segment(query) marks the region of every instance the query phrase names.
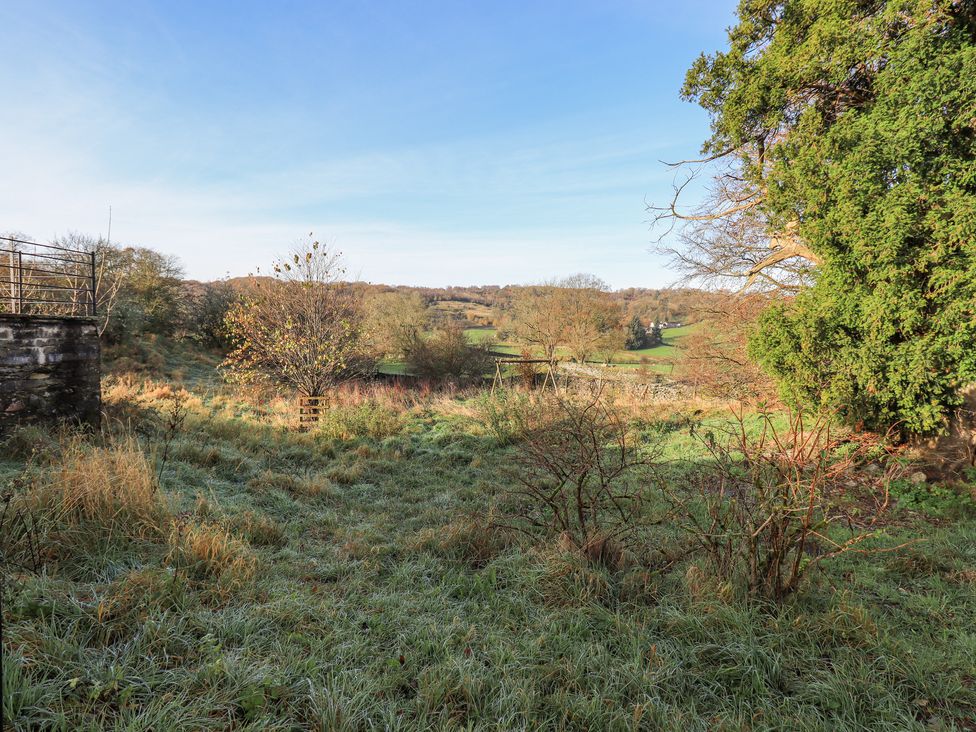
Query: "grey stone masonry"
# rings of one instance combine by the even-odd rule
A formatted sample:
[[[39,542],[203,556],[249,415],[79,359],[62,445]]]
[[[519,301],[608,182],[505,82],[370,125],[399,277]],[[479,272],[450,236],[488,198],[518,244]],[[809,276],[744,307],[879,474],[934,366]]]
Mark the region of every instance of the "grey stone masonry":
[[[42,421],[67,421],[97,425],[100,417],[100,357],[99,340],[95,321],[90,318],[0,314],[0,434],[6,433],[14,424]]]

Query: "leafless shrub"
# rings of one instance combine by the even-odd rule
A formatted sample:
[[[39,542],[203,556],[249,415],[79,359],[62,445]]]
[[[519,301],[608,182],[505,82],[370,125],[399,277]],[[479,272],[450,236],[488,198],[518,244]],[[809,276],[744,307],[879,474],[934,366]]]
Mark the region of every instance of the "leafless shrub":
[[[160,487],[163,475],[173,442],[182,431],[189,413],[188,392],[184,390],[177,390],[166,397],[165,406],[159,410],[161,419],[159,448],[157,461],[156,488]]]
[[[521,361],[515,363],[515,372],[523,387],[527,389],[531,388],[535,385],[535,381],[538,371],[537,364],[533,362],[531,350],[523,348],[520,354]]]
[[[531,534],[541,531],[558,537],[560,546],[581,552],[591,559],[612,566],[620,565],[622,548],[638,524],[642,512],[641,491],[637,473],[651,462],[645,445],[640,444],[612,403],[599,393],[588,396],[551,394],[547,398],[516,403],[514,407],[532,410],[532,414],[513,420],[524,427],[517,448],[518,455],[511,476],[517,487],[510,491],[510,527]]]
[[[471,344],[462,325],[455,321],[450,321],[427,336],[415,331],[404,346],[407,367],[410,373],[435,383],[453,383],[460,384],[477,382],[489,373],[494,363],[489,343]]]
[[[748,597],[780,601],[793,592],[820,562],[847,552],[866,552],[865,542],[875,534],[888,506],[888,474],[871,479],[871,490],[855,494],[854,468],[883,448],[879,439],[839,439],[832,431],[827,416],[805,419],[803,413],[789,413],[787,426],[777,428],[772,413],[759,413],[758,433],[752,435],[744,415],[736,412],[734,428],[724,435],[692,430],[714,463],[696,475],[691,490],[662,479],[655,482],[671,509],[669,517],[692,541],[697,550],[705,555],[720,581],[732,583],[743,580]],[[839,527],[847,527],[841,537]]]

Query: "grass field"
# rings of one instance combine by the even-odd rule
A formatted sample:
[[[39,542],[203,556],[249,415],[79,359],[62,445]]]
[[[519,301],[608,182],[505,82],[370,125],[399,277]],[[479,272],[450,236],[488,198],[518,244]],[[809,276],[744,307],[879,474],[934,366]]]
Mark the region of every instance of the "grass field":
[[[612,364],[619,367],[628,367],[641,366],[657,373],[668,373],[672,371],[674,362],[681,357],[680,346],[681,340],[696,330],[698,326],[694,324],[676,328],[664,330],[664,343],[655,347],[633,351],[623,350],[617,352],[613,355]],[[519,345],[498,340],[498,330],[494,328],[471,328],[466,331],[472,342],[479,343],[495,339],[493,350],[500,355],[521,355],[523,348]],[[570,354],[564,349],[558,349],[557,356],[568,359]]]
[[[971,729],[976,715],[976,523],[970,513],[936,517],[901,510],[879,543],[889,547],[919,536],[924,540],[894,554],[846,555],[780,609],[747,605],[705,579],[692,563],[607,569],[581,562],[553,545],[518,543],[483,532],[488,508],[511,481],[512,451],[484,429],[477,394],[420,397],[400,392],[345,397],[316,432],[298,433],[286,427],[289,405],[279,400],[245,399],[214,384],[201,361],[193,365],[189,417],[170,446],[160,493],[139,508],[123,502],[115,509],[144,517],[106,530],[107,514],[81,519],[47,548],[42,572],[17,574],[5,589],[3,612],[3,713],[11,729],[223,730],[508,729],[651,730],[892,730]],[[105,384],[114,435],[79,442],[29,428],[3,444],[0,475],[10,482],[27,470],[40,483],[103,470],[133,487],[149,481],[157,463],[143,463],[142,449],[159,455],[161,439],[156,411],[169,409],[171,385],[135,378]],[[668,432],[665,453],[676,475],[705,456],[686,429]],[[652,526],[642,540],[650,551],[676,540],[671,526]],[[718,427],[726,418],[716,412],[705,426]]]
[[[403,375],[407,374],[406,363],[395,361],[382,361],[377,367],[377,371],[382,374],[391,375]]]
[[[614,354],[611,366],[619,368],[641,368],[656,374],[669,374],[673,372],[674,363],[681,357],[680,341],[689,334],[694,332],[697,326],[693,324],[664,331],[664,343],[656,347],[632,351],[623,350]],[[466,332],[471,343],[483,343],[490,340],[495,341],[492,348],[493,352],[500,356],[521,356],[524,347],[504,342],[497,342],[498,329],[489,327],[467,328]],[[407,373],[403,362],[384,361],[378,367],[380,373],[391,375],[402,375]],[[569,354],[563,349],[559,349],[556,355],[569,360]]]
[[[628,360],[639,360],[642,356],[654,359],[674,359],[680,357],[680,343],[687,336],[695,332],[699,327],[697,323],[676,328],[663,330],[663,342],[660,346],[632,351],[620,351],[615,355],[614,362],[624,362]]]

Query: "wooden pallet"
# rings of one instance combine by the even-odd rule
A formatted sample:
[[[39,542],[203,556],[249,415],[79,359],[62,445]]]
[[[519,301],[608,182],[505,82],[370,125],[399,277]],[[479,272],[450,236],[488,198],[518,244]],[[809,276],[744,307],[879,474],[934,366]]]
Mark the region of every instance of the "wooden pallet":
[[[309,429],[317,426],[321,415],[327,411],[328,407],[328,398],[320,396],[311,397],[309,396],[299,396],[299,426],[303,428]]]

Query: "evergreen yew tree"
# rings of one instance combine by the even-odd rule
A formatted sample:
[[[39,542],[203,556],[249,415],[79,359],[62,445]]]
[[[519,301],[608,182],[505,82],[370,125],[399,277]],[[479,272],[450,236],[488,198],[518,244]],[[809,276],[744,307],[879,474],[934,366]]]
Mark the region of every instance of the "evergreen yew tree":
[[[768,252],[763,260],[754,259],[747,272],[750,284],[767,268],[796,257],[812,265],[796,295],[765,312],[749,350],[777,379],[787,399],[834,407],[852,422],[880,429],[898,424],[906,432],[929,433],[942,429],[963,385],[976,380],[976,3],[971,0],[839,0],[742,0],[727,51],[699,58],[688,73],[683,93],[711,113],[713,134],[703,149],[707,160],[734,160],[734,172],[719,189],[728,195],[722,215],[748,212],[764,225]]]
[[[639,317],[635,315],[628,325],[625,346],[626,350],[639,350],[647,347],[648,343],[648,334]]]

